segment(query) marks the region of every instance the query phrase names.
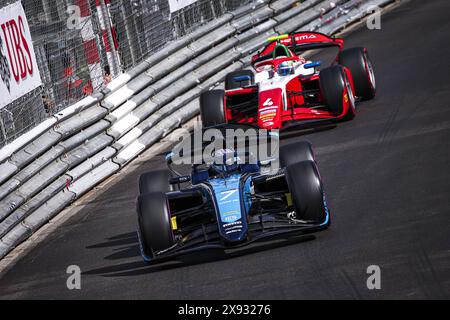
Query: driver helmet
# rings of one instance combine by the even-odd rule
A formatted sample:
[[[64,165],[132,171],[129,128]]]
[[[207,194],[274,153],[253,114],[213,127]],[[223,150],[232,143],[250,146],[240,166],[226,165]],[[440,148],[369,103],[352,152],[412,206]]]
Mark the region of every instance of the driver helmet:
[[[213,155],[213,162],[211,166],[216,172],[224,174],[225,173],[229,173],[233,172],[237,170],[239,166],[238,163],[239,159],[236,155],[234,150],[230,149],[221,149],[216,151]]]
[[[293,61],[283,61],[278,67],[277,73],[281,76],[284,76],[289,75],[294,73],[294,65]]]

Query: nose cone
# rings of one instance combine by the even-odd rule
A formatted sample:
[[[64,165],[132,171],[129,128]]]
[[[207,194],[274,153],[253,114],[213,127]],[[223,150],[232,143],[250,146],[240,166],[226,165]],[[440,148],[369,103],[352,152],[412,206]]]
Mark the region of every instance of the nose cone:
[[[265,129],[276,129],[280,128],[281,124],[281,113],[283,101],[282,96],[282,92],[281,88],[277,88],[268,90],[261,91],[259,97],[258,120],[258,127]]]
[[[211,179],[209,182],[214,192],[214,200],[216,204],[216,214],[219,227],[219,232],[223,240],[229,243],[239,242],[245,239],[247,233],[246,212],[243,206],[242,195],[240,188],[240,184],[241,174],[234,174],[225,178],[219,178]]]

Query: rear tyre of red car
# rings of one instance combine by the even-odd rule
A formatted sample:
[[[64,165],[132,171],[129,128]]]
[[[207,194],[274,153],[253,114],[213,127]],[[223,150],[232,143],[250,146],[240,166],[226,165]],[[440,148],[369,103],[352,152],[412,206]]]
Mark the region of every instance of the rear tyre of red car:
[[[174,243],[174,238],[171,223],[170,211],[169,211],[167,198],[164,192],[155,192],[154,193],[142,194],[137,198],[138,231],[141,253],[145,261],[150,262],[154,257],[154,253],[171,247]]]
[[[285,169],[287,170],[286,175],[288,186],[291,194],[294,207],[296,214],[296,219],[305,220],[321,226],[322,227],[326,227],[329,225],[330,221],[321,179],[318,170],[316,163],[313,161],[302,161],[290,165]]]
[[[200,112],[202,123],[204,128],[227,123],[226,122],[225,105],[225,94],[224,90],[213,90],[204,92],[200,96]]]
[[[171,177],[171,174],[169,170],[164,169],[162,170],[158,170],[149,172],[142,174],[139,178],[139,194],[143,194],[155,192],[166,192],[171,191],[171,186],[169,182]]]
[[[376,83],[373,68],[366,48],[358,47],[344,50],[339,53],[338,60],[339,64],[346,67],[350,70],[353,79],[355,90],[355,95],[365,100],[368,100],[374,98],[376,91]]]
[[[344,116],[344,119],[353,119],[355,115],[355,100],[351,84],[343,67],[339,65],[335,65],[324,69],[320,71],[319,78],[321,92],[326,104],[331,112],[337,115],[341,115],[344,111],[344,106],[347,102],[348,106],[347,112]]]
[[[241,88],[245,86],[253,85],[255,81],[254,80],[254,75],[252,71],[250,70],[238,70],[240,71],[235,71],[228,74],[227,75],[225,81],[225,90],[229,90]],[[239,81],[235,79],[240,77],[249,77],[249,80],[248,80]]]
[[[286,167],[294,163],[305,161],[314,161],[314,155],[313,150],[311,144],[307,141],[301,141],[285,145],[280,147],[280,154],[279,158],[281,167]]]

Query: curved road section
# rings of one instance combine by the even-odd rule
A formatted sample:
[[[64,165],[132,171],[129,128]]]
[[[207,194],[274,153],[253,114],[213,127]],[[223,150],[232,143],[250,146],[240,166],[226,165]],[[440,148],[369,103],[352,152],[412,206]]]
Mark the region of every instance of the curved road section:
[[[135,200],[138,174],[164,165],[162,157],[156,158],[103,189],[79,212],[39,244],[0,279],[0,298],[100,298],[237,299],[370,298],[450,298],[450,80],[450,2],[446,0],[424,1],[417,0],[407,2],[381,17],[381,30],[369,30],[364,26],[347,35],[346,46],[367,46],[377,75],[378,95],[375,100],[359,104],[356,120],[319,130],[289,135],[282,143],[300,139],[309,139],[316,148],[317,156],[333,215],[333,223],[328,231],[318,234],[315,239],[296,239],[263,245],[232,257],[211,253],[157,266],[145,266],[139,255],[136,233]],[[68,290],[66,270],[72,264],[81,268],[81,290]],[[379,266],[381,289],[368,290],[368,266]]]

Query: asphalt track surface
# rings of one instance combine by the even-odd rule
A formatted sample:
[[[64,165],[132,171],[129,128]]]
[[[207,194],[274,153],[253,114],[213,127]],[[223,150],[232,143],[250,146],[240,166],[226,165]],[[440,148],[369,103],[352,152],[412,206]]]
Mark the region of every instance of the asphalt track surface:
[[[238,256],[229,258],[209,253],[190,259],[160,266],[145,266],[139,256],[136,232],[135,200],[138,174],[163,166],[162,157],[156,158],[125,177],[119,183],[100,193],[81,211],[36,247],[0,279],[0,298],[87,299],[119,298],[194,299],[297,299],[450,298],[450,36],[450,2],[446,0],[423,1],[415,0],[404,4],[382,16],[382,30],[357,29],[347,36],[346,46],[367,46],[377,75],[378,94],[375,100],[359,104],[356,120],[310,132],[292,134],[283,143],[306,138],[315,145],[321,174],[324,180],[333,219],[331,228],[312,239],[299,239],[262,246]],[[66,288],[66,267],[73,264],[79,265],[82,271],[82,289],[70,291]],[[368,290],[366,286],[368,265],[378,265],[381,269],[381,290]]]

